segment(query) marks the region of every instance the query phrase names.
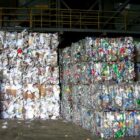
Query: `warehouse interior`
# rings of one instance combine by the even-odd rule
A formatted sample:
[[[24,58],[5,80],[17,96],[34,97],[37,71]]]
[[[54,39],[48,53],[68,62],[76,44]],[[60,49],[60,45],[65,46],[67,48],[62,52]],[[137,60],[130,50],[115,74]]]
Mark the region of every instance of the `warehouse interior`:
[[[140,133],[140,40],[140,0],[87,0],[85,1],[77,0],[3,0],[0,3],[0,139],[7,140],[11,139],[22,140],[26,139],[41,140],[79,140],[124,139],[139,139]]]

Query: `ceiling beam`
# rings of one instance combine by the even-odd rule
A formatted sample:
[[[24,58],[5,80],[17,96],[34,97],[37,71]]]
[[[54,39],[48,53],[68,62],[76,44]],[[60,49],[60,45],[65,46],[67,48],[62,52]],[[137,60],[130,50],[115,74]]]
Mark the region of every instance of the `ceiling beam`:
[[[116,16],[122,11],[123,11],[126,6],[127,6],[130,1],[131,0],[126,0],[117,10],[114,14],[114,15],[109,18],[103,25],[104,28],[115,16]]]
[[[67,9],[71,9],[68,5],[64,0],[61,0],[61,1],[63,4]]]
[[[96,0],[90,7],[88,10],[89,12],[91,10],[97,5],[98,1],[99,0]]]

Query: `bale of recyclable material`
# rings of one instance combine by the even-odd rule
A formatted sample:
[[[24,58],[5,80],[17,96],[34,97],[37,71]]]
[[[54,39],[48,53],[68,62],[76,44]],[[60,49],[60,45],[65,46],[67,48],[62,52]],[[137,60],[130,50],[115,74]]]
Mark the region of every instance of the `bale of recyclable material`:
[[[21,32],[7,32],[0,31],[0,48],[2,48],[0,59],[0,69],[2,73],[1,86],[1,100],[2,112],[0,117],[5,119],[6,118],[11,119],[15,118],[20,119],[47,119],[52,118],[50,119],[55,119],[59,117],[60,109],[60,102],[59,95],[60,91],[59,84],[59,70],[58,63],[57,49],[59,42],[57,33],[51,34],[53,33],[29,33],[26,29]]]
[[[93,134],[105,139],[120,138],[127,136],[136,136],[140,135],[139,126],[139,110],[140,108],[139,83],[134,82],[135,73],[134,68],[134,43],[132,37],[116,38],[96,38],[86,37],[86,38],[75,43],[72,43],[72,45],[61,50],[61,77],[62,91],[61,114],[66,120],[71,121],[80,126],[92,132]]]

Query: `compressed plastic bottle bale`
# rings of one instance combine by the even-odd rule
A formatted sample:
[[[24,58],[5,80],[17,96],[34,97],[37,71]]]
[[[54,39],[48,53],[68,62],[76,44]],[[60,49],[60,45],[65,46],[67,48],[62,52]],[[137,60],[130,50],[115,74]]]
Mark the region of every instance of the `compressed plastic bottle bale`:
[[[88,37],[84,39],[86,40],[82,42],[85,42],[84,46],[85,44],[85,52],[86,50],[85,59],[87,61],[96,61],[94,62],[99,61],[99,54],[97,53],[98,51],[98,47],[99,47],[97,43],[96,42],[98,39],[97,40],[93,38]]]
[[[81,106],[78,104],[73,104],[73,115],[72,120],[75,124],[80,125],[81,125],[82,121],[81,123]]]
[[[114,100],[116,95],[115,94],[115,89],[113,84],[108,87],[108,88],[110,99],[109,97],[110,101],[110,103],[109,106],[110,104],[109,109],[111,110],[115,110],[115,104]]]
[[[70,90],[68,85],[62,85],[62,97],[61,97],[63,102],[64,102],[68,99],[66,98],[68,94],[67,95],[67,91],[69,94],[70,92],[69,93]]]
[[[5,110],[9,117],[10,118],[15,118],[16,116],[15,112],[16,108],[16,104],[15,101],[16,103],[16,98],[12,96],[10,96],[9,99],[10,101],[6,103],[8,103],[8,107],[5,109],[7,110]]]
[[[116,55],[120,56],[118,58],[119,60],[123,60],[123,58],[125,53],[126,47],[123,46],[124,40],[124,38],[116,38],[115,41],[115,46],[116,46],[118,50],[118,54]]]
[[[125,126],[126,117],[125,112],[115,112],[114,115],[115,120],[113,124],[114,136],[116,138],[120,138],[125,136],[126,130],[126,124]]]
[[[93,45],[95,46],[96,49],[97,47],[97,52],[98,52],[98,47],[99,49],[101,46],[101,38],[96,38]],[[98,62],[99,58],[99,53],[98,53],[97,53],[96,57],[97,57],[96,59]]]
[[[34,114],[34,118],[39,119],[40,115],[40,99],[35,99],[35,105]]]
[[[12,32],[6,32],[5,40],[4,44],[4,48],[14,48],[12,49],[16,48],[17,35],[16,31],[14,34],[14,32],[10,33]]]
[[[46,109],[46,113],[47,113],[50,119],[57,119],[59,116],[59,111],[60,107],[59,106],[59,102],[54,99],[56,98],[53,97],[49,99],[45,99],[45,103],[44,107],[42,108]],[[48,106],[47,109],[45,106]]]
[[[120,88],[119,90],[118,86],[113,87],[115,88],[114,92],[115,90],[115,95],[114,104],[116,109],[118,109],[122,108],[123,102],[123,89]]]
[[[63,95],[62,93],[62,99],[64,96],[64,98],[68,96],[71,96],[71,94],[75,93],[72,91],[72,87],[69,85],[63,85],[62,87],[62,91]],[[72,92],[73,92],[74,93],[72,93]],[[68,99],[67,98],[67,100],[68,100]]]
[[[59,115],[59,96],[60,90],[58,85],[47,85],[43,87],[41,86],[40,88],[41,100],[40,104],[41,102],[41,110],[43,111],[39,112],[42,114],[40,114],[42,119],[47,119],[49,116],[54,118],[56,119]],[[45,114],[47,115],[45,118]],[[47,109],[46,107],[47,105]]]
[[[40,33],[39,36],[40,44],[42,45],[47,44],[47,47],[49,45],[47,41],[47,36],[49,36],[44,33]],[[31,41],[32,41],[32,40],[31,39]],[[50,40],[49,39],[49,41],[50,41]]]
[[[74,83],[80,83],[87,84],[91,82],[95,82],[113,80],[117,82],[125,81],[129,81],[133,80],[134,76],[134,67],[133,69],[134,64],[130,62],[126,62],[127,66],[126,68],[124,61],[121,65],[121,63],[112,63],[114,64],[106,63],[95,63],[89,62],[88,64],[84,63],[71,65],[71,69],[70,70],[72,75],[71,82]],[[64,66],[63,71],[64,78],[70,77],[64,74],[65,70],[68,66]],[[130,75],[126,77],[126,74],[128,74]]]
[[[130,109],[135,109],[134,95],[134,90],[133,85],[129,85],[131,84],[127,85],[124,85],[123,89],[122,93],[123,91],[123,109],[127,110]]]
[[[55,100],[59,102],[60,98],[60,89],[59,85],[53,85],[53,92]]]
[[[50,83],[49,79],[51,78],[51,67],[50,66],[46,66],[44,76],[46,77],[46,81],[49,85]]]
[[[85,52],[86,54],[85,48],[85,44],[84,46],[85,40],[83,39],[79,41],[78,54],[78,56],[80,51],[80,61],[86,62],[87,61],[85,57]],[[71,51],[71,53],[72,53],[72,52]]]
[[[34,101],[30,98],[28,97],[24,104],[25,114],[25,119],[34,119],[34,110],[35,106]]]
[[[40,34],[36,32],[32,33],[29,34],[31,35],[29,35],[31,40],[30,40],[32,44],[34,49],[35,49],[36,46],[37,49],[41,49],[40,40]],[[33,38],[32,39],[32,37],[33,37]]]
[[[98,59],[99,61],[104,60],[106,60],[106,50],[108,49],[109,43],[108,45],[108,40],[104,38],[103,38],[99,39],[100,44],[99,42],[98,55]]]
[[[70,121],[72,121],[73,115],[73,109],[71,108],[72,107],[66,104],[65,105],[61,104],[64,106],[65,106],[62,111],[62,116],[65,120]]]
[[[73,80],[74,80],[72,68],[74,68],[70,65],[65,66],[63,68],[62,81],[65,85],[66,84],[72,82],[73,84]],[[71,75],[72,78],[70,78]]]
[[[93,118],[94,118],[92,110],[87,109],[89,108],[82,107],[81,110],[81,118],[82,126],[83,128],[91,131],[92,129],[93,122]]]
[[[105,80],[109,80],[113,77],[110,76],[110,68],[108,64],[106,63],[101,63],[102,69],[101,74],[101,78],[103,79],[100,79],[104,81]]]
[[[124,73],[121,73],[125,71],[124,67],[125,63],[123,62],[121,63],[115,63],[111,64],[111,69],[110,67],[112,74],[113,81],[114,80],[117,82],[123,81],[124,79],[123,75],[124,77]]]
[[[133,57],[134,49],[134,41],[132,37],[126,37],[125,40],[127,47],[127,49],[126,53],[129,60],[133,60],[134,55]]]
[[[22,99],[16,99],[18,100],[14,103],[15,109],[15,118],[22,119],[23,119],[23,103]]]
[[[2,67],[6,69],[7,67],[5,66],[8,66],[8,59],[5,55],[4,58],[2,60]]]
[[[41,99],[40,102],[40,118],[45,120],[48,119],[49,119],[49,115],[47,110],[46,105],[48,105],[48,104],[45,99]]]
[[[71,107],[69,105],[62,101],[61,104],[61,114],[64,119],[68,121],[72,121],[73,114],[72,111],[73,111]]]
[[[101,102],[99,101],[101,100],[98,100],[98,94],[100,94],[100,90],[99,89],[100,85],[98,84],[92,84],[89,86],[90,90],[90,103],[91,101],[90,107],[94,109],[98,106],[98,105],[97,101]],[[97,96],[96,97],[96,95],[97,95]],[[99,104],[100,104],[100,103],[99,102]],[[97,99],[97,100],[96,100],[96,99]]]
[[[126,114],[126,136],[134,136],[134,130],[135,132],[134,125],[134,119],[136,115],[136,112],[132,111],[130,112],[125,112]]]
[[[51,35],[51,45],[52,49],[57,49],[59,42],[58,33],[54,33],[52,34]]]
[[[84,57],[85,55],[85,61],[88,61],[92,59],[93,58],[93,59],[97,57],[93,57],[95,55],[93,51],[92,53],[92,44],[93,44],[92,40],[93,42],[92,38],[87,38],[89,37],[85,38],[85,41],[84,39],[83,43],[85,47],[84,46],[85,52]]]
[[[59,104],[58,102],[55,106],[54,103],[52,107],[54,109],[51,111],[55,113],[52,113],[51,119],[56,120],[54,119],[59,119],[60,111],[59,112],[60,109]]]
[[[113,104],[112,103],[113,98],[111,93],[110,92],[108,87],[106,86],[102,86],[102,94],[100,95],[101,101],[101,106],[103,110],[110,110],[111,109]]]
[[[104,44],[106,47],[106,51],[105,49],[106,53],[106,59],[108,62],[111,61],[117,61],[118,57],[118,48],[116,47],[118,47],[116,42],[117,42],[115,38],[108,38],[106,43]]]
[[[72,100],[74,104],[83,105],[80,103],[82,103],[81,99],[83,99],[81,97],[84,92],[83,89],[83,85],[74,85],[72,88]]]
[[[46,60],[46,64],[49,65],[56,66],[57,64],[57,52],[54,50],[50,50],[50,52],[44,55],[44,60]]]
[[[34,34],[33,33],[29,33],[29,47],[33,47],[34,43]]]
[[[125,64],[123,69],[121,70],[124,71],[123,75],[122,75],[124,79],[124,81],[132,81],[133,80],[135,76],[134,69],[134,63],[129,61],[128,60]]]
[[[17,90],[15,98],[12,100],[14,102],[13,106],[14,104],[14,112],[15,116],[14,117],[18,119],[23,119],[24,118],[23,109],[24,105],[23,104],[23,93],[22,95],[23,91],[22,93],[22,87],[19,87]]]
[[[41,98],[48,97],[46,98],[51,98],[49,97],[53,96],[53,92],[52,85],[49,85],[41,84],[39,89],[41,90],[39,91],[40,93]]]
[[[86,83],[85,74],[85,70],[86,68],[85,63],[82,63],[76,67],[78,67],[78,73],[77,73],[79,76],[79,80],[76,82],[79,82],[83,84]]]
[[[54,119],[58,117],[59,115],[59,96],[60,90],[58,85],[59,83],[59,75],[58,67],[52,68],[48,72],[47,70],[45,66],[48,65],[57,66],[57,51],[55,47],[57,47],[58,43],[58,36],[51,34],[30,33],[29,36],[27,31],[25,30],[20,33],[13,33],[7,32],[7,36],[5,42],[5,46],[10,45],[12,46],[8,48],[4,51],[2,53],[3,56],[1,60],[2,64],[2,69],[4,70],[3,77],[4,75],[3,82],[6,88],[5,91],[3,92],[7,93],[6,89],[10,88],[14,85],[21,88],[19,88],[17,93],[15,94],[12,90],[8,91],[7,96],[5,93],[5,100],[9,100],[10,104],[9,103],[9,108],[4,112],[6,117],[13,118],[23,118],[23,116],[28,119],[38,118],[40,117],[39,112],[40,93],[39,89],[34,85],[39,84],[54,84],[51,89],[52,89],[51,96],[44,101],[46,102],[45,106],[51,106],[47,109],[44,107],[46,111],[46,116],[51,116],[50,118]],[[52,42],[52,46],[50,45],[51,41],[51,37],[55,39]],[[46,78],[46,71],[49,73]],[[20,111],[24,108],[25,106],[25,111]],[[24,96],[22,98],[21,93],[22,92]],[[24,105],[23,107],[22,103],[24,99]],[[23,88],[25,88],[24,92]],[[21,86],[24,85],[23,87]]]
[[[76,63],[82,61],[83,59],[84,51],[82,42],[76,42],[78,43],[73,43],[71,47],[71,58],[72,60],[71,61],[72,63]]]
[[[117,51],[117,59],[122,61],[123,60],[133,60],[133,55],[134,47],[133,38],[131,37],[126,37],[124,38],[114,38],[113,41],[114,42],[113,45],[114,43],[113,49],[116,48],[117,48],[116,53]]]
[[[60,110],[58,101],[56,101],[54,97],[52,98],[48,100],[47,99],[46,106],[48,106],[48,108],[46,109],[50,119],[57,119],[59,116],[59,108]],[[45,107],[45,106],[44,105],[44,107]]]
[[[45,35],[45,44],[50,47],[51,43],[51,35],[52,34],[48,33],[46,34]]]
[[[139,95],[140,91],[140,84],[138,83],[137,82],[134,86],[134,100],[136,109],[139,109],[140,107],[140,93]]]
[[[28,40],[29,40],[28,36],[28,32],[25,30],[24,30],[20,33],[18,33],[17,38],[17,42],[16,46],[19,48],[26,48],[28,45]]]
[[[136,111],[134,117],[134,128],[133,133],[134,131],[134,136],[139,136],[140,134],[140,112],[138,111]]]
[[[82,82],[80,81],[81,75],[81,65],[79,64],[75,64],[74,66],[73,64],[72,70],[73,80],[72,78],[72,83],[77,84]]]
[[[94,122],[95,126],[96,126],[94,131],[95,135],[99,136],[104,137],[104,135],[101,136],[101,131],[103,118],[103,112],[96,112],[94,116],[96,117],[94,118],[95,124]]]
[[[49,80],[51,84],[58,84],[59,82],[59,67],[50,67],[50,72],[51,76]]]
[[[80,79],[82,80],[80,80],[82,84],[89,84],[93,81],[91,79],[93,78],[91,77],[92,75],[91,69],[92,65],[92,63],[88,63],[84,62],[85,63],[81,63],[81,70]]]
[[[77,82],[75,83],[83,83],[83,84],[87,82],[85,78],[85,66],[86,68],[85,63],[81,63],[81,64],[76,65],[77,73],[75,73],[75,77]]]
[[[99,81],[102,80],[102,73],[101,75],[102,71],[102,64],[97,62],[98,63],[93,63],[95,62],[91,63],[92,64],[91,71],[92,79],[91,80],[93,84],[94,81],[97,82]]]
[[[71,52],[74,52],[72,53],[71,54],[71,60],[72,64],[73,64],[77,62],[77,55],[76,48],[78,45],[78,41],[76,45],[76,43],[72,43],[71,48]]]
[[[81,105],[89,109],[92,109],[91,103],[92,105],[91,96],[91,87],[88,85],[84,85],[82,86],[83,88],[81,95]]]
[[[97,39],[91,38],[86,38],[83,40],[78,41],[80,42],[74,43],[73,43],[71,48],[72,48],[73,51],[71,52],[76,52],[72,54],[73,56],[72,58],[74,59],[78,59],[78,54],[80,59],[80,53],[85,52],[84,56],[85,54],[84,60],[101,61],[114,61],[121,60],[119,61],[126,60],[132,60],[133,58],[133,49],[134,51],[133,39],[131,37],[128,37],[124,38],[95,38]],[[79,51],[78,50],[78,45],[82,47],[84,44],[85,48],[83,50]],[[73,63],[77,61],[78,60],[72,60]],[[74,55],[75,53],[75,55],[77,58],[74,57]]]
[[[114,118],[114,114],[111,112],[105,112],[104,115],[103,122],[101,130],[102,132],[101,137],[108,138],[112,138],[113,136],[113,131],[112,127]]]
[[[1,110],[0,117],[2,119],[7,118],[8,114],[6,112],[8,106],[8,102],[7,101],[3,101],[1,98],[0,105],[0,112]]]
[[[67,64],[71,63],[71,51],[70,47],[67,47],[63,49],[62,52],[62,62],[63,64]]]
[[[103,110],[102,103],[102,95],[103,93],[102,88],[100,88],[96,90],[95,90],[93,95],[92,93],[92,99],[91,97],[92,101],[92,105],[94,109],[99,111]],[[101,86],[101,85],[100,84],[100,86]]]
[[[75,84],[80,82],[80,75],[81,71],[80,68],[80,64],[76,64],[72,66],[72,75],[73,75],[72,79],[72,83],[74,83]]]
[[[28,36],[29,40],[28,43],[29,41],[29,47],[33,49],[36,49],[36,47],[38,51],[38,49],[42,49],[43,45],[41,44],[40,37],[40,33],[35,32],[33,33],[29,33],[29,38]]]

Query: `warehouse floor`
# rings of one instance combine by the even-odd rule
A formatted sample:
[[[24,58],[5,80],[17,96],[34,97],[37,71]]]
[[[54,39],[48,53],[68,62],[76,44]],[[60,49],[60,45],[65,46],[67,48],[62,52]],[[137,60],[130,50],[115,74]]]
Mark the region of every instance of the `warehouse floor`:
[[[103,140],[100,138],[94,137],[87,131],[78,126],[75,125],[71,123],[65,122],[61,120],[56,121],[52,120],[43,121],[39,120],[35,121],[8,121],[0,120],[0,140],[40,140]],[[130,138],[125,138],[128,140],[136,140],[136,138],[128,137]],[[4,127],[6,126],[7,128]],[[139,139],[138,137],[137,140]]]
[[[51,120],[47,121],[31,121],[33,122],[27,121],[7,121],[8,124],[6,125],[6,121],[2,121],[1,119],[0,124],[0,140],[39,140],[92,140],[92,137],[90,133],[80,127],[70,123],[66,123],[66,122],[60,120],[58,121]],[[3,128],[1,127],[7,126],[7,128]]]

